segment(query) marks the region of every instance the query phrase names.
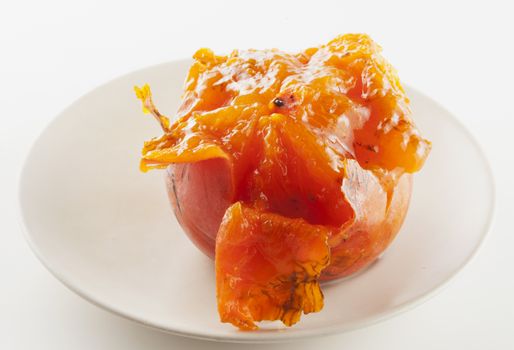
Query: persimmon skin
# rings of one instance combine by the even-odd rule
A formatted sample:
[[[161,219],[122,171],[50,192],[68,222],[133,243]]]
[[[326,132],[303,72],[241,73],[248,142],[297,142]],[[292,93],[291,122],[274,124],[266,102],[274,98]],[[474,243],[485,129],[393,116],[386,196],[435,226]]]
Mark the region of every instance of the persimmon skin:
[[[226,210],[232,203],[230,170],[226,161],[220,158],[216,158],[194,163],[179,163],[168,166],[165,173],[166,185],[169,199],[176,217],[178,221],[190,239],[201,251],[214,260],[215,243],[216,235]]]
[[[355,161],[349,161],[347,170],[349,174],[343,185],[343,192],[355,211],[355,219],[348,228],[346,232],[347,238],[339,242],[331,242],[331,263],[322,273],[321,280],[332,280],[346,277],[359,271],[368,266],[380,256],[393,240],[399,231],[407,214],[412,190],[413,178],[411,174],[405,173],[400,177],[390,193],[390,199],[376,176],[370,171],[363,169]]]
[[[392,190],[388,205],[388,195],[373,172],[361,168],[356,161],[348,161],[348,177],[343,183],[343,191],[356,213],[355,219],[342,229],[345,230],[344,239],[338,238],[331,241],[331,264],[321,273],[321,280],[326,281],[346,277],[363,269],[377,259],[390,244],[400,229],[408,209],[412,187],[412,175],[404,172]],[[217,233],[225,212],[233,202],[230,169],[225,159],[213,159],[194,163],[175,164],[168,166],[165,175],[168,194],[175,216],[190,239],[204,253],[213,260],[215,253],[215,242]]]

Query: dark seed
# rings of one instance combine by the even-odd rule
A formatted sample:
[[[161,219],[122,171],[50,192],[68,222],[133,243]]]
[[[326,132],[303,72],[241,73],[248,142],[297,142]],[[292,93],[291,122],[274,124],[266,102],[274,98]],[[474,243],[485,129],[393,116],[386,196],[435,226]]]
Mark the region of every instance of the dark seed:
[[[280,98],[275,98],[273,102],[277,107],[283,107],[285,105],[284,101]]]

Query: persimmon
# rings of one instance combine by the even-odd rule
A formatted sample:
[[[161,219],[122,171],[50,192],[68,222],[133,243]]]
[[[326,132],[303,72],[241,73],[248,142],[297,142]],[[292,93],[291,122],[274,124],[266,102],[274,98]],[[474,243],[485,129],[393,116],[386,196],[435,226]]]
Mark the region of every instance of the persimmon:
[[[144,110],[155,115],[165,134],[144,143],[141,170],[165,169],[168,194],[178,220],[191,239],[205,254],[215,259],[218,306],[221,319],[243,329],[256,329],[255,321],[280,320],[289,326],[298,321],[302,313],[319,311],[324,303],[319,281],[344,277],[364,268],[380,255],[398,233],[407,211],[412,187],[412,173],[420,170],[431,148],[430,142],[421,137],[410,116],[409,101],[394,69],[381,55],[379,46],[364,34],[346,34],[338,37],[324,45],[292,54],[273,49],[236,51],[227,56],[219,56],[207,49],[201,49],[196,53],[185,83],[183,101],[172,122],[154,107],[149,86],[135,89]]]

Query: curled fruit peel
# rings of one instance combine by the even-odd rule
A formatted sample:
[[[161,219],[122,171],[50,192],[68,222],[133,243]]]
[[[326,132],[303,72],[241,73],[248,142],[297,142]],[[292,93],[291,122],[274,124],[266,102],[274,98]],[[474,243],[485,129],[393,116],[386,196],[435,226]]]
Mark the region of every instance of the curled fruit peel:
[[[330,257],[330,250],[327,244],[328,234],[326,227],[309,224],[302,219],[291,219],[249,208],[238,202],[228,209],[217,236],[215,256],[217,296],[222,302],[217,305],[222,322],[231,322],[241,329],[249,330],[258,328],[254,322],[265,320],[281,320],[285,325],[290,326],[298,322],[302,313],[318,312],[323,306],[323,296],[318,280],[322,270],[329,265]]]
[[[144,143],[141,170],[162,169],[177,163],[190,163],[217,158],[225,159],[231,172],[232,183],[231,198],[232,205],[226,212],[216,238],[216,273],[218,308],[222,321],[229,322],[242,329],[256,329],[255,322],[263,320],[280,320],[289,326],[297,322],[301,314],[318,311],[323,307],[323,297],[318,282],[321,272],[329,265],[332,243],[347,239],[359,208],[354,208],[343,189],[348,176],[348,162],[367,171],[390,193],[403,173],[413,173],[421,168],[431,148],[430,142],[421,137],[410,117],[409,103],[396,72],[380,54],[381,48],[365,34],[347,34],[336,38],[325,45],[290,54],[275,50],[259,50],[235,51],[228,56],[218,56],[208,49],[199,49],[186,79],[182,103],[172,123],[155,108],[149,86],[135,87],[136,96],[142,101],[144,112],[152,114],[160,124],[165,134]]]

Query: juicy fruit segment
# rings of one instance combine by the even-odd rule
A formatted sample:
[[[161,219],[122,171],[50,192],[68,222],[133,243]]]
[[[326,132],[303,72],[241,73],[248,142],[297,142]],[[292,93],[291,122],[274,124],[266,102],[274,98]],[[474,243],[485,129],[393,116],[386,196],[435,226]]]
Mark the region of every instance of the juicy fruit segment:
[[[320,148],[316,137],[301,124],[290,117],[280,114],[272,114],[271,116],[261,117],[258,124],[260,136],[254,148],[257,152],[254,156],[253,172],[241,183],[237,199],[251,204],[253,207],[279,214],[287,218],[302,218],[312,224],[323,224],[337,227],[343,224],[353,216],[353,210],[341,190],[343,176],[340,169],[335,170],[331,165],[330,157]]]
[[[317,280],[345,276],[368,264],[380,254],[394,237],[405,215],[410,194],[410,174],[421,168],[430,150],[430,142],[421,137],[410,117],[409,102],[394,70],[380,54],[380,47],[366,35],[350,34],[338,37],[324,45],[294,55],[275,50],[235,51],[228,56],[218,56],[208,49],[201,49],[196,53],[186,81],[182,103],[173,122],[159,112],[153,103],[149,86],[135,89],[143,104],[143,110],[154,115],[165,134],[144,143],[141,170],[168,168],[168,188],[179,221],[199,247],[211,257],[216,250],[218,305],[221,319],[243,329],[253,329],[256,321],[280,319],[287,325],[295,323],[302,313],[318,311],[322,306],[322,296]]]
[[[169,127],[169,121],[158,112],[151,101],[148,87],[137,90],[138,97],[143,100],[145,109],[155,115],[165,130],[165,134],[146,143],[143,150],[142,169],[163,168],[172,163],[197,161],[218,157],[229,158],[233,163],[236,177],[243,176],[248,164],[247,159],[254,138],[262,135],[254,131],[259,118],[279,114],[292,118],[316,138],[320,151],[325,154],[334,170],[340,171],[346,158],[356,159],[363,168],[392,170],[399,168],[410,173],[420,169],[430,150],[430,143],[420,136],[411,119],[408,101],[395,70],[380,55],[381,48],[366,35],[350,34],[340,36],[325,45],[296,54],[288,54],[277,50],[233,52],[230,56],[217,56],[209,49],[201,49],[196,53],[186,81],[182,104],[177,112],[175,122]]]
[[[302,312],[307,313],[320,311],[323,306],[323,297],[318,280],[322,270],[328,266],[330,258],[330,251],[327,243],[329,231],[323,226],[310,225],[301,219],[292,219],[246,207],[238,202],[231,206],[226,213],[216,239],[216,282],[219,314],[223,322],[230,322],[241,329],[249,330],[258,328],[254,322],[265,320],[280,320],[289,327],[299,321]]]

